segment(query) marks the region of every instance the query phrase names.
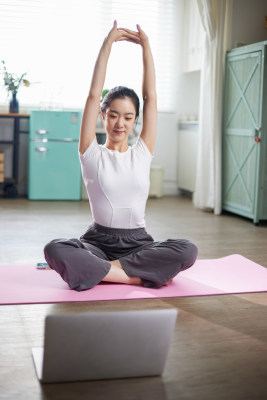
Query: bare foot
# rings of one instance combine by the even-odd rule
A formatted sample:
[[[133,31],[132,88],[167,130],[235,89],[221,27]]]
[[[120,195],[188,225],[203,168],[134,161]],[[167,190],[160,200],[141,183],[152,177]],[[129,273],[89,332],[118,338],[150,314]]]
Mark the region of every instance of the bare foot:
[[[170,280],[166,283],[163,285],[166,286],[172,283],[173,281],[173,279]]]
[[[126,274],[121,265],[118,259],[110,262],[111,266],[109,273],[103,278],[103,281],[118,283],[121,283],[133,285],[142,285],[142,280],[138,277],[131,277]]]
[[[119,260],[120,259],[115,259],[117,260],[109,261],[111,264],[120,268],[123,269],[121,264]]]

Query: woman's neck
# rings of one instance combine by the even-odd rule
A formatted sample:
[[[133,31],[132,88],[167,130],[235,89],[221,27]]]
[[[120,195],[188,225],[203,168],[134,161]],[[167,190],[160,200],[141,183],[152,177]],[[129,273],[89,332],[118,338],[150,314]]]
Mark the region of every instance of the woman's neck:
[[[116,142],[111,140],[108,137],[104,146],[108,148],[108,149],[113,150],[120,152],[126,152],[128,148],[128,146],[127,141]]]

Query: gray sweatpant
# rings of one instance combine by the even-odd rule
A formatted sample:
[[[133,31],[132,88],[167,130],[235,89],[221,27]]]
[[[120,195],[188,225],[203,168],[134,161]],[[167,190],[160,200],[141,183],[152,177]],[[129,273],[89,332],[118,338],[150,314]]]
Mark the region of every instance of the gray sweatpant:
[[[198,252],[196,246],[187,240],[181,239],[170,239],[160,242],[155,242],[151,236],[146,232],[145,228],[127,229],[108,228],[95,223],[94,222],[80,239],[59,239],[53,240],[45,246],[44,253],[46,260],[50,267],[59,273],[65,282],[67,282],[70,288],[79,291],[89,289],[101,282],[110,270],[111,266],[110,261],[119,259],[123,269],[128,276],[141,278],[143,285],[147,287],[159,288],[166,283],[180,272],[192,266],[196,260]]]

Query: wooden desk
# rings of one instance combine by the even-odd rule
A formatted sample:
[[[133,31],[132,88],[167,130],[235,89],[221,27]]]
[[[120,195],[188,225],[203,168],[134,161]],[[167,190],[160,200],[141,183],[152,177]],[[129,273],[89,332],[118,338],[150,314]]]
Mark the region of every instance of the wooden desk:
[[[93,302],[83,303],[68,303],[9,306],[0,306],[0,399],[41,400],[74,400],[78,399],[103,400],[197,400],[263,400],[267,398],[267,293],[254,294],[209,296],[183,298]],[[51,313],[156,308],[177,307],[179,311],[178,320],[163,377],[156,377],[55,384],[40,384],[36,376],[31,354],[31,347],[43,345],[44,316]]]
[[[6,193],[7,197],[17,197],[17,188],[16,188],[18,181],[19,156],[19,137],[20,133],[28,133],[28,131],[24,131],[20,130],[20,119],[27,119],[31,116],[27,114],[7,113],[0,114],[0,119],[4,118],[13,119],[13,140],[1,140],[1,128],[0,131],[0,144],[8,144],[13,146],[13,170],[12,177],[11,181],[4,183],[4,189]]]

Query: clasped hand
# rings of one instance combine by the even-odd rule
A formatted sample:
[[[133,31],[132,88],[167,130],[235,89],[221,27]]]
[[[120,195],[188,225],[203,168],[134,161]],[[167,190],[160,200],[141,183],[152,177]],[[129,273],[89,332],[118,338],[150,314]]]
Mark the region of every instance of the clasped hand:
[[[122,41],[127,41],[142,45],[143,46],[148,40],[148,38],[144,31],[142,30],[138,24],[137,25],[137,31],[133,31],[129,29],[123,28],[118,28],[117,26],[117,22],[115,19],[113,27],[109,33],[108,35],[108,39],[113,43],[113,42]]]

